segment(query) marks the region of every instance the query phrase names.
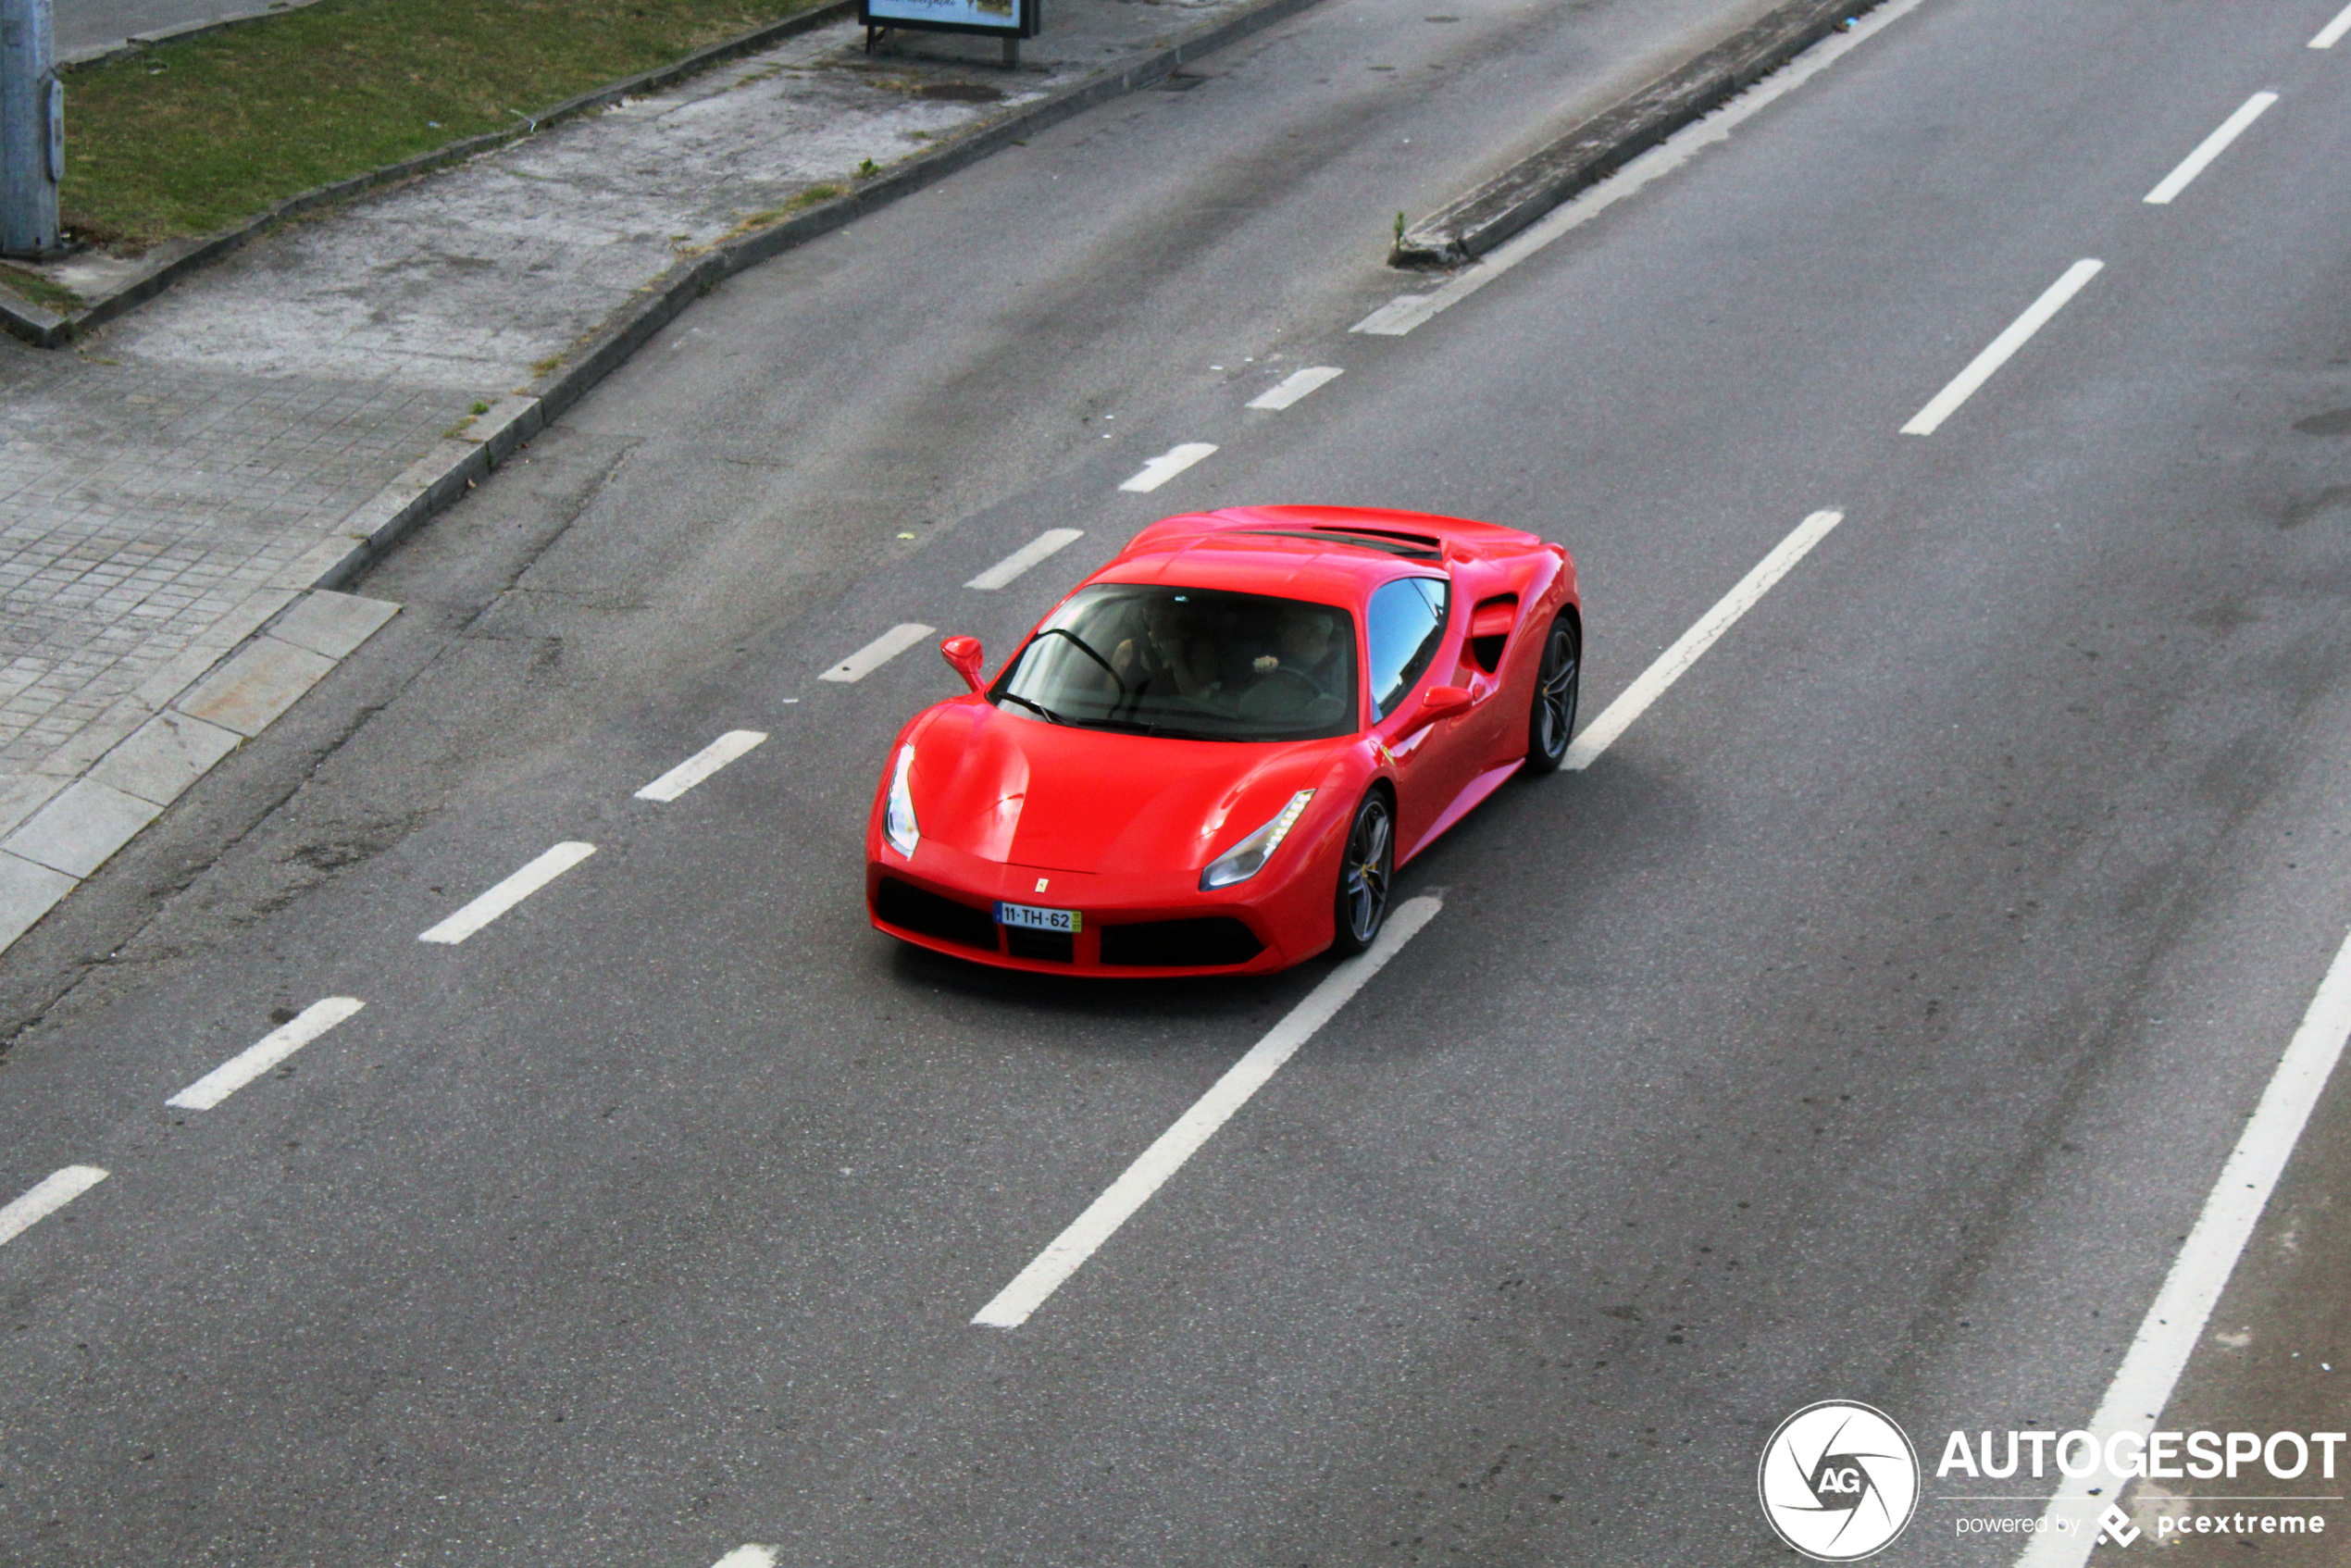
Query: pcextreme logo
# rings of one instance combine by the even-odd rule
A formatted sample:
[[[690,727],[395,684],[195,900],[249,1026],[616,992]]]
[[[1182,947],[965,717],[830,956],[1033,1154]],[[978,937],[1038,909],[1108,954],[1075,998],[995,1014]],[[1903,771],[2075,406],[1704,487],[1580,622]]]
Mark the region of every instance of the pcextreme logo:
[[[1914,1449],[1899,1425],[1875,1408],[1852,1401],[1828,1400],[1810,1405],[1785,1419],[1766,1444],[1758,1470],[1758,1490],[1764,1514],[1782,1539],[1799,1553],[1820,1562],[1843,1562],[1867,1558],[1892,1543],[1909,1523],[1919,1499],[1920,1467]]]

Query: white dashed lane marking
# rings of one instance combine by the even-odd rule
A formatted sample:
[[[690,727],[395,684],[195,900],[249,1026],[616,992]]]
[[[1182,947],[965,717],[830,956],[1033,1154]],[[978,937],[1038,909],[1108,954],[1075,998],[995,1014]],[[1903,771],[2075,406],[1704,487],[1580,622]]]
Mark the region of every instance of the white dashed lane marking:
[[[2313,49],[2330,49],[2351,31],[2351,6],[2347,6],[2309,41],[2307,47]]]
[[[1277,411],[1287,408],[1344,373],[1341,367],[1316,367],[1300,369],[1244,405],[1250,409]]]
[[[1611,705],[1574,737],[1562,765],[1575,771],[1588,766],[1711,645],[1842,520],[1843,513],[1825,509],[1810,516],[1639,676]]]
[[[366,1004],[350,997],[330,997],[313,1003],[292,1020],[166,1101],[174,1108],[208,1111],[356,1013]]]
[[[418,935],[421,941],[454,945],[462,942],[556,877],[595,852],[595,846],[587,842],[568,841],[559,843],[442,921]]]
[[[934,628],[919,623],[902,623],[821,674],[820,678],[827,681],[847,683],[858,680],[932,634]]]
[[[1152,459],[1140,470],[1117,487],[1123,492],[1143,493],[1154,491],[1188,468],[1218,450],[1213,443],[1194,442],[1181,444]]]
[[[2073,265],[1901,429],[1901,433],[1924,436],[1932,434],[2102,269],[2103,262],[2086,257]]]
[[[965,588],[985,591],[1001,590],[1035,566],[1082,536],[1084,530],[1076,529],[1055,529],[1048,530],[967,582]]]
[[[636,799],[665,803],[672,802],[765,741],[766,733],[737,729],[721,736],[703,750],[635,792]]]
[[[1440,899],[1423,895],[1396,907],[1370,951],[1338,964],[973,1319],[975,1325],[1010,1329],[1019,1326],[1133,1214],[1442,908]]]
[[[736,1549],[718,1560],[713,1568],[774,1568],[778,1560],[775,1549],[756,1544],[746,1544]]]
[[[2279,93],[2266,91],[2255,93],[2201,143],[2155,188],[2142,199],[2146,205],[2168,205],[2266,110],[2278,101]]]
[[[108,1176],[105,1168],[76,1164],[56,1171],[13,1201],[0,1207],[0,1244],[4,1244]]]

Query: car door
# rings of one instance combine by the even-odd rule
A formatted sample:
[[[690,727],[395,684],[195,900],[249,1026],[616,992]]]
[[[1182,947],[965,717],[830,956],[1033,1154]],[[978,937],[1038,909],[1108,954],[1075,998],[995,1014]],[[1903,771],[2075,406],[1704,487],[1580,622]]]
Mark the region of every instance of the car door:
[[[1373,592],[1366,609],[1366,651],[1375,733],[1394,762],[1399,862],[1415,849],[1446,807],[1467,783],[1468,750],[1457,744],[1449,730],[1462,722],[1462,715],[1420,728],[1416,716],[1428,690],[1440,683],[1431,678],[1447,643],[1452,595],[1448,579],[1411,577],[1390,580]]]

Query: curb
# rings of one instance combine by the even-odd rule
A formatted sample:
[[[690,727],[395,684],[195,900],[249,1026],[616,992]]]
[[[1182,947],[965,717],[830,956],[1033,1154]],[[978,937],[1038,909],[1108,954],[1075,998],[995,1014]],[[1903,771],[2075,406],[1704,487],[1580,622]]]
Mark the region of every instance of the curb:
[[[277,0],[266,7],[193,20],[129,35],[115,42],[88,46],[57,56],[54,65],[58,68],[70,68],[142,53],[159,44],[206,34],[251,21],[280,16],[314,4],[317,0]]]
[[[1641,89],[1578,123],[1548,145],[1403,231],[1388,256],[1390,266],[1429,269],[1457,266],[1485,255],[1562,203],[1713,109],[1876,5],[1881,0],[1788,0],[1762,19]]]
[[[832,2],[692,53],[678,60],[563,101],[517,127],[482,133],[345,180],[330,182],[283,199],[241,225],[201,239],[166,243],[155,265],[68,315],[61,315],[0,292],[0,330],[39,348],[56,349],[154,297],[184,276],[224,256],[292,218],[513,143],[547,126],[603,107],[627,96],[656,91],[742,55],[755,53],[789,38],[855,16],[857,0]],[[113,53],[139,52],[152,43],[175,41],[280,14],[195,23],[132,44]]]
[[[1317,0],[1263,0],[1189,32],[1132,63],[1084,79],[957,141],[913,157],[852,192],[673,268],[639,291],[637,302],[583,338],[567,365],[494,404],[343,518],[334,532],[255,591],[219,626],[95,722],[43,769],[56,781],[30,798],[0,801],[0,952],[7,949],[210,768],[255,736],[400,608],[340,591],[422,524],[452,504],[700,297],[729,277],[894,203],[1039,130],[1168,77],[1184,64],[1306,9]],[[687,75],[715,59],[856,13],[853,0],[834,4],[561,106],[567,114]],[[292,200],[314,205],[514,139],[509,131]],[[67,320],[31,308],[0,305],[0,315],[48,317],[66,342],[95,311]],[[230,238],[236,243],[290,214],[284,205]],[[233,246],[226,243],[204,257],[182,257],[173,277]]]

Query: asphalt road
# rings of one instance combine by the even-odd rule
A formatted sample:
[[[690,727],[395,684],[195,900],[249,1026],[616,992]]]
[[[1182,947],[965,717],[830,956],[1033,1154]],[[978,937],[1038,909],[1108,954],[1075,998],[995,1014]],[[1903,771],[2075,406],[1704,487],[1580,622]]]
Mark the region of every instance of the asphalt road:
[[[112,1175],[0,1249],[0,1554],[12,1563],[704,1565],[750,1542],[790,1563],[1736,1563],[1788,1561],[1755,1506],[1757,1451],[1784,1415],[1830,1396],[1885,1407],[1931,1452],[1946,1430],[2085,1425],[2351,923],[2351,473],[2349,47],[2307,49],[2330,6],[1926,0],[1703,151],[1401,337],[1347,330],[1416,280],[1379,266],[1386,230],[1539,140],[1549,106],[1672,51],[1659,16],[1333,1],[1204,65],[1205,82],[1111,105],[727,286],[362,586],[407,612],[9,958],[13,1005],[40,1010],[0,1071],[0,1193],[81,1164]],[[865,928],[856,891],[863,811],[894,724],[955,678],[919,649],[847,685],[816,675],[901,622],[1007,641],[1136,528],[1178,509],[1264,499],[1399,504],[1539,528],[1577,553],[1587,604],[1586,713],[1596,713],[1809,515],[1844,518],[1586,772],[1506,789],[1399,879],[1442,911],[1022,1327],[970,1318],[1330,967],[1248,983],[1072,987],[904,952]],[[2181,1396],[2232,1425],[2345,1425],[2340,1089],[2323,1106]],[[304,1007],[343,995],[366,1008],[213,1111],[164,1101]],[[2084,258],[2104,266],[1930,435],[1901,431],[2025,307]],[[415,936],[559,840],[597,852],[459,947]],[[1932,1476],[1917,1524],[1881,1562],[2008,1562],[2016,1541],[1960,1536]],[[630,792],[733,728],[771,739],[671,804]],[[2142,199],[2253,93],[2280,97],[2167,205]],[[1049,527],[1084,537],[996,593],[960,585]],[[1148,496],[1115,487],[1178,442],[1219,449]],[[1346,373],[1280,413],[1241,406],[1294,368]]]

